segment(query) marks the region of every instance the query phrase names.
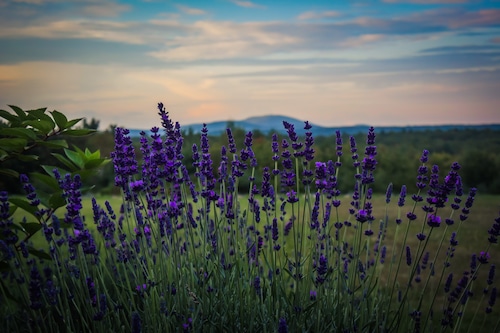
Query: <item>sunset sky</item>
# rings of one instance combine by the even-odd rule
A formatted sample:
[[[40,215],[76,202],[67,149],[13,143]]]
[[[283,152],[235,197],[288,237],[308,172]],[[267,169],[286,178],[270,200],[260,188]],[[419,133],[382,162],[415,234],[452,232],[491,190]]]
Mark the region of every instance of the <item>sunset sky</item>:
[[[162,100],[174,121],[186,124],[224,120],[241,120],[251,116],[275,114],[290,116],[324,126],[372,125],[469,124],[500,123],[500,1],[431,0],[339,1],[330,0],[292,1],[250,1],[228,0],[203,1],[47,0],[0,0],[0,109],[8,109],[9,103],[24,109],[46,107],[63,112],[71,118],[86,117],[99,119],[103,130],[111,124],[133,128],[147,128],[160,125],[155,104]]]

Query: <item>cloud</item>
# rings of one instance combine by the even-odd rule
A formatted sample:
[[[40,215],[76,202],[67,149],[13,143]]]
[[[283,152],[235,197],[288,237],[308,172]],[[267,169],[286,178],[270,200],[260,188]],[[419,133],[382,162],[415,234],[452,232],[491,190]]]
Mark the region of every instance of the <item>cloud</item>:
[[[191,25],[192,33],[186,36],[180,37],[173,41],[166,43],[166,49],[150,53],[153,56],[161,59],[175,61],[191,61],[203,59],[226,59],[257,56],[269,53],[273,50],[285,45],[295,44],[299,40],[290,34],[275,32],[266,29],[270,23],[243,23],[227,22],[205,21],[199,21]]]
[[[241,7],[248,8],[265,8],[265,6],[260,5],[250,1],[246,1],[232,0],[231,2],[236,5]]]
[[[362,46],[376,42],[382,40],[384,37],[384,35],[378,34],[367,34],[352,38],[348,38],[340,44],[345,47],[357,47]]]
[[[318,12],[312,11],[308,11],[301,14],[296,18],[299,20],[307,20],[318,19],[331,18],[340,16],[340,12],[336,11],[328,11]]]
[[[145,42],[142,36],[133,33],[133,29],[140,25],[134,22],[120,22],[101,20],[81,20],[67,20],[53,21],[17,27],[5,27],[0,30],[0,37],[6,37],[10,38],[21,37],[25,38],[30,37],[55,39],[60,38],[94,39],[134,44],[142,44]]]
[[[114,17],[124,12],[132,10],[130,5],[124,5],[112,2],[103,2],[98,4],[85,6],[82,11],[86,14],[94,16]]]
[[[206,14],[206,12],[200,9],[185,6],[181,5],[177,5],[177,8],[182,12],[189,15],[202,15]]]

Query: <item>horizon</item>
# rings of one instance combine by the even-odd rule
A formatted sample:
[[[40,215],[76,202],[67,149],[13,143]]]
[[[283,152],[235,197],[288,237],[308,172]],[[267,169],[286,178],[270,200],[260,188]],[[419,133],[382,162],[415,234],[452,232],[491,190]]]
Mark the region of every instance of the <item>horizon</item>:
[[[8,104],[27,109],[45,107],[65,113],[70,118],[99,119],[102,129],[114,125],[130,128],[149,128],[160,125],[156,104],[162,101],[173,120],[185,125],[218,121],[241,121],[250,117],[274,114],[305,120],[327,127],[344,127],[365,124],[376,127],[389,127],[500,124],[500,2],[464,0],[361,0],[349,2],[314,0],[308,2],[219,0],[210,1],[108,0],[102,2],[83,0],[68,3],[62,0],[0,0],[0,92],[0,109],[10,110]]]
[[[313,133],[315,128],[328,129],[335,130],[345,128],[357,128],[359,127],[368,128],[372,126],[376,129],[403,129],[422,128],[463,127],[499,127],[500,130],[500,123],[456,124],[451,123],[439,124],[429,124],[407,125],[382,125],[376,126],[361,123],[352,125],[343,125],[323,126],[313,122],[309,122],[312,127]],[[214,124],[227,123],[233,122],[235,123],[244,122],[252,118],[260,121],[260,118],[275,117],[283,117],[283,120],[295,122],[304,122],[305,120],[298,118],[282,115],[275,114],[271,115],[252,116],[245,119],[237,120],[216,120],[209,122],[205,122],[209,131],[213,133],[214,129],[209,127]],[[195,122],[197,123],[178,124],[181,126],[181,130],[185,130],[190,127],[196,126],[200,126],[199,131],[200,130],[204,122]],[[152,128],[123,127],[133,132],[142,131],[148,131]],[[285,132],[286,131],[281,124],[277,130]],[[295,127],[296,131],[301,132],[302,128]],[[108,128],[102,129],[104,128],[99,127],[99,131],[107,130]],[[257,123],[255,129],[259,130],[258,125]],[[175,124],[175,119],[172,119],[173,123]],[[218,133],[217,128],[214,132]],[[157,125],[155,127],[161,127]],[[195,129],[196,133],[198,130]],[[236,123],[236,127],[238,127]]]

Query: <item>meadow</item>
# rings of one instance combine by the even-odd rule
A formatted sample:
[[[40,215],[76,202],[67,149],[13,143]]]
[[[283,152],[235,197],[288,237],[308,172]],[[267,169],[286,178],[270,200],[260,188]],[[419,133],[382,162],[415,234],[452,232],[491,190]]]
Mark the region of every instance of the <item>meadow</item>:
[[[314,139],[309,123],[305,122],[306,136],[299,139],[292,124],[284,123],[289,136],[281,141],[273,134],[270,161],[258,161],[253,151],[252,132],[248,133],[239,149],[230,130],[214,165],[207,128],[203,128],[199,144],[192,146],[190,156],[185,156],[180,125],[174,124],[161,103],[159,109],[162,128],[154,128],[150,137],[143,135],[136,150],[126,129],[116,128],[113,158],[116,186],[122,196],[105,196],[83,191],[79,174],[62,174],[54,169],[55,184],[61,189],[65,204],[53,210],[43,206],[28,176],[21,177],[28,204],[5,192],[0,195],[3,236],[0,240],[2,281],[0,285],[2,324],[8,331],[51,332],[125,331],[130,332],[466,332],[474,330],[499,331],[500,310],[496,302],[498,278],[495,272],[500,252],[496,243],[500,232],[500,197],[481,193],[462,185],[459,163],[453,163],[445,170],[429,163],[429,152],[423,148],[414,177],[416,183],[395,188],[389,182],[386,193],[374,193],[377,171],[376,130],[371,128],[362,145],[351,136],[346,150],[341,133],[337,135],[331,159],[324,161],[315,160]],[[338,178],[341,168],[353,169],[351,179]],[[349,193],[338,190],[340,182],[351,184]],[[249,193],[241,194],[239,183],[244,183]],[[257,165],[262,168],[258,183],[255,177]]]

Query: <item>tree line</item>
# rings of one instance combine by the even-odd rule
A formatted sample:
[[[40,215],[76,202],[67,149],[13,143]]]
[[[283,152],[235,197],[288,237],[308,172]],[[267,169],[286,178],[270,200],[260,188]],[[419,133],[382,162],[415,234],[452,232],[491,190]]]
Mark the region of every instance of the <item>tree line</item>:
[[[419,161],[423,148],[430,151],[429,165],[437,164],[443,175],[448,172],[451,163],[457,161],[462,167],[460,173],[465,187],[477,187],[481,193],[500,194],[500,155],[500,132],[488,129],[432,130],[420,131],[378,132],[375,127],[377,152],[374,191],[383,193],[391,182],[397,190],[404,184],[410,191],[414,189]],[[82,128],[97,130],[91,135],[67,138],[68,145],[83,149],[100,150],[102,157],[109,157],[114,148],[114,124],[104,130],[99,130],[99,121],[93,118],[89,121],[84,120]],[[266,133],[256,130],[253,134],[253,150],[257,158],[256,183],[259,185],[262,168],[266,166],[273,167],[271,146],[273,133]],[[62,166],[54,158],[49,147],[41,146],[33,149],[32,153],[38,156],[38,163],[21,163],[14,161],[5,161],[2,167],[15,167],[19,173],[41,172],[41,165]],[[342,165],[339,170],[339,189],[344,193],[352,192],[354,172],[349,145],[349,136],[342,134],[343,144]],[[106,194],[119,194],[114,186],[114,176],[113,165],[109,163],[99,169],[91,180],[94,192]],[[332,135],[314,137],[315,160],[320,161],[336,160],[336,136],[334,132]],[[215,172],[220,162],[220,153],[222,146],[228,146],[227,134],[211,135],[208,127],[210,148]],[[191,165],[192,145],[200,145],[200,134],[190,131],[183,131],[184,146],[183,153],[187,165]],[[4,177],[0,182],[0,188],[13,193],[22,193],[22,189],[16,179]],[[228,122],[236,141],[238,148],[242,149],[246,133],[243,129],[234,127],[234,123]],[[358,133],[355,137],[358,147],[358,152],[362,158],[365,146],[366,133]],[[248,191],[249,178],[244,176],[240,181],[240,190]],[[139,138],[134,138],[136,153],[140,158]],[[279,135],[279,141],[286,139],[286,135]],[[0,130],[6,127],[6,123],[0,123]]]

